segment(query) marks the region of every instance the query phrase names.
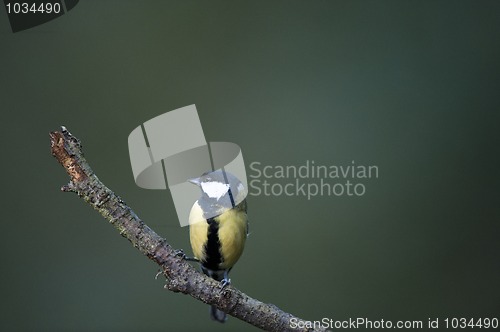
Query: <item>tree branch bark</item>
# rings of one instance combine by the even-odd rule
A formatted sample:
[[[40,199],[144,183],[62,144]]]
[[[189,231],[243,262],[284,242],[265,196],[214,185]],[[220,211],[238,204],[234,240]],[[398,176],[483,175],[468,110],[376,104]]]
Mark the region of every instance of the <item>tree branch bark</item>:
[[[228,314],[267,331],[323,331],[325,329],[291,328],[290,323],[292,319],[298,323],[305,324],[305,321],[281,310],[273,304],[266,304],[250,297],[232,286],[227,286],[221,292],[220,283],[198,272],[187,262],[161,237],[145,224],[123,200],[101,182],[91,169],[83,154],[80,141],[69,132],[66,128],[62,126],[61,131],[50,132],[52,154],[65,169],[70,178],[70,182],[61,188],[62,191],[75,193],[95,209],[141,252],[159,265],[167,279],[165,287],[174,292],[180,292],[188,295],[207,304],[214,305]]]

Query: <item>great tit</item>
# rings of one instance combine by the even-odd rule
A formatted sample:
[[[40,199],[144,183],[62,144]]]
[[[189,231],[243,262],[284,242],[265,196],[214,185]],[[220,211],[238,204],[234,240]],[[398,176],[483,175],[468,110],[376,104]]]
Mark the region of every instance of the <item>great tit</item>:
[[[200,177],[188,181],[200,187],[202,193],[200,198],[194,203],[189,216],[190,232],[190,242],[195,258],[200,262],[202,271],[206,275],[220,282],[223,288],[230,283],[229,272],[242,254],[248,233],[247,205],[245,197],[246,190],[241,182],[233,175],[222,170],[205,173]],[[212,306],[210,312],[212,319],[222,323],[226,321],[227,317],[225,313]]]

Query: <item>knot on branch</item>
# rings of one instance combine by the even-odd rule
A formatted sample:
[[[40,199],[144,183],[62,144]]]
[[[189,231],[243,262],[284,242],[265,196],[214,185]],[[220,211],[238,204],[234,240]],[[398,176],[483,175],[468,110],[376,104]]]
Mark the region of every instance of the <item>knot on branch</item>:
[[[63,126],[60,131],[52,132],[50,134],[51,150],[52,154],[65,169],[74,185],[87,179],[88,176],[80,165],[84,159],[80,141],[75,137]],[[70,191],[74,191],[74,186],[68,184],[67,189]]]

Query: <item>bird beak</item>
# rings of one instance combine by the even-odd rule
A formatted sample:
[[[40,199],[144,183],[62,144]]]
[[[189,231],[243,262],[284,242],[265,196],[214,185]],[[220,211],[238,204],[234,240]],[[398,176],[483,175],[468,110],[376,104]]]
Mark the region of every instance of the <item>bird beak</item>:
[[[191,178],[193,179],[188,179],[187,181],[198,186],[200,186],[200,179],[198,178]]]

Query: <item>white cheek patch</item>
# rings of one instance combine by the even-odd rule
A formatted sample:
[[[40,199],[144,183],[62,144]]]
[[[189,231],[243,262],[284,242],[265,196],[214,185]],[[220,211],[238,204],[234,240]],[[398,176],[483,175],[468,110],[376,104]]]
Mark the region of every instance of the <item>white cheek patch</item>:
[[[227,193],[228,189],[229,189],[229,185],[224,183],[218,182],[209,182],[203,183],[202,181],[201,186],[201,187],[204,193],[211,198],[214,198],[218,200]]]

